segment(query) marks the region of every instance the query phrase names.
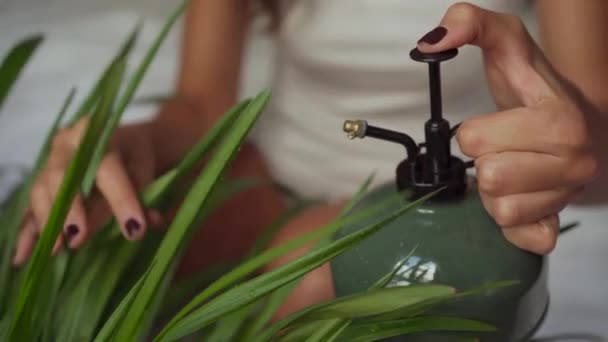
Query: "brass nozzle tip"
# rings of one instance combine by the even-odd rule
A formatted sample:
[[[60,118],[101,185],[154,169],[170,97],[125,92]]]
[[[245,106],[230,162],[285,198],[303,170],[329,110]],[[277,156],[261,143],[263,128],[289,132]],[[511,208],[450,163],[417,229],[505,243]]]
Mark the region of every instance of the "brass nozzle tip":
[[[352,139],[357,138],[361,138],[365,137],[365,133],[367,125],[367,122],[363,120],[346,120],[344,123],[343,127],[343,131],[347,134],[348,138]]]

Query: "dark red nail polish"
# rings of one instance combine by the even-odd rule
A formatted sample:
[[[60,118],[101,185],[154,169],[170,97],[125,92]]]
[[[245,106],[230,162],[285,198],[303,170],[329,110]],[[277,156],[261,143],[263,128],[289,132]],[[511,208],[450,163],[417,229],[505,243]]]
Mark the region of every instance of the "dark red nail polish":
[[[447,33],[447,29],[443,26],[439,26],[434,29],[423,36],[418,42],[419,43],[425,43],[433,45],[438,43],[439,42],[445,37]]]
[[[128,235],[131,236],[140,229],[141,225],[140,224],[137,220],[130,218],[132,219],[127,220],[125,227]]]
[[[75,224],[71,224],[67,226],[65,230],[65,236],[68,241],[71,241],[79,232],[79,227]]]

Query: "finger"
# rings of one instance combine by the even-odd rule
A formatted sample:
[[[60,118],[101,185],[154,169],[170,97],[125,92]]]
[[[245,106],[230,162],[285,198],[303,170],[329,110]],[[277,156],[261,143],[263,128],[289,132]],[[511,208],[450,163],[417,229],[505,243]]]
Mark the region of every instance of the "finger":
[[[581,189],[571,190],[565,190],[553,190],[522,194],[517,194],[500,197],[495,198],[487,195],[482,192],[480,193],[482,200],[484,206],[488,212],[501,227],[511,227],[535,222],[544,217],[552,214],[559,213],[572,199],[580,193]]]
[[[65,227],[63,232],[65,240],[67,243],[69,248],[74,249],[79,248],[87,240],[89,233],[89,226],[87,222],[85,206],[81,195],[77,195],[74,200],[66,221]]]
[[[541,52],[530,36],[521,20],[516,16],[489,11],[473,5],[464,3],[460,3],[451,6],[446,13],[441,22],[439,27],[422,37],[417,46],[423,52],[430,53],[443,51],[469,44],[482,48],[486,62],[490,60],[496,66],[495,71],[509,71],[508,76],[514,84],[513,89],[526,104],[538,103],[539,99],[553,96],[554,92],[545,79],[534,69],[534,65],[547,63],[536,62],[544,59]],[[547,69],[543,66],[541,70]]]
[[[159,230],[163,230],[165,227],[166,223],[161,213],[156,210],[155,210],[149,209],[151,210],[146,210],[147,221],[149,225],[152,229]]]
[[[154,178],[154,171],[155,167],[154,163],[151,159],[135,155],[136,151],[125,156],[128,161],[125,164],[126,168],[129,172],[133,184],[135,188],[138,192],[142,191]]]
[[[590,156],[586,158],[580,158],[578,162],[572,162],[565,158],[561,158],[547,154],[531,152],[502,152],[500,153],[488,153],[475,160],[476,173],[480,191],[490,196],[496,197],[522,193],[537,192],[559,188],[579,188],[593,178],[598,168],[596,160]]]
[[[34,219],[36,231],[40,234],[46,225],[51,208],[52,204],[52,200],[49,192],[47,187],[46,180],[42,174],[39,179],[32,187],[30,193],[30,199],[31,211]]]
[[[536,254],[545,255],[549,253],[555,248],[559,234],[559,216],[554,214],[546,217],[534,223],[502,229],[505,238],[518,247]]]
[[[546,153],[559,157],[568,157],[580,155],[591,155],[591,140],[583,120],[572,114],[576,109],[567,108],[566,104],[559,105],[551,103],[545,103],[542,108],[536,107],[523,107],[477,116],[463,122],[458,129],[456,136],[459,146],[464,154],[476,158],[488,153],[512,151]]]
[[[112,219],[112,212],[108,204],[104,198],[98,195],[93,195],[88,199],[87,204],[88,223],[90,228],[89,236],[92,236],[107,223]]]
[[[129,240],[137,240],[142,237],[146,229],[145,222],[145,217],[135,190],[119,156],[115,153],[109,153],[101,162],[97,176],[97,187],[107,201],[113,213],[120,225],[124,236]]]
[[[52,255],[54,256],[58,254],[61,250],[63,248],[64,242],[63,234],[59,234],[52,251]]]
[[[70,248],[78,248],[86,239],[88,228],[85,209],[83,203],[82,195],[77,194],[73,201],[65,221],[63,232],[64,237]],[[65,171],[62,169],[55,169],[47,171],[46,176],[49,186],[51,197],[55,199],[63,182]]]
[[[22,228],[18,237],[16,245],[15,253],[12,261],[13,265],[18,266],[23,265],[31,255],[32,252],[38,238],[38,235],[36,225],[34,218],[30,215],[28,215],[25,220]]]

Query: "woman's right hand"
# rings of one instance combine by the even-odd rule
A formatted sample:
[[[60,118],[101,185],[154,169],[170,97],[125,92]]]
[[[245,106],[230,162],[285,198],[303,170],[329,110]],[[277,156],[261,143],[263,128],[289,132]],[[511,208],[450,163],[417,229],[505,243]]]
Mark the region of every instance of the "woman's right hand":
[[[136,192],[153,179],[156,172],[156,164],[150,140],[141,126],[124,126],[117,129],[109,144],[106,154],[99,166],[96,177],[96,187],[86,203],[80,194],[76,196],[66,219],[62,234],[57,240],[53,250],[55,254],[65,245],[72,249],[78,248],[113,215],[119,223],[124,237],[129,240],[138,240],[145,234],[149,219],[158,220],[158,214],[145,215]],[[37,240],[45,226],[52,206],[62,182],[67,168],[87,127],[87,119],[83,119],[71,127],[63,129],[54,137],[49,157],[45,166],[30,190],[30,204],[17,243],[13,262],[16,266],[23,264],[29,257]]]

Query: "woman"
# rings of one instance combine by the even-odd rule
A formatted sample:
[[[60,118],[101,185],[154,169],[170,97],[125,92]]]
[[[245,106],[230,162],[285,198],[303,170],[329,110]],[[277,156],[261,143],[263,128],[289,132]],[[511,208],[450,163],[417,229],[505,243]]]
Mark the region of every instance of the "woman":
[[[483,50],[483,64],[474,48],[462,49],[459,57],[444,66],[445,107],[452,122],[463,121],[457,139],[462,153],[474,158],[483,205],[503,228],[504,235],[517,246],[544,255],[555,247],[559,225],[558,213],[596,177],[598,169],[586,121],[597,115],[594,108],[607,108],[603,92],[608,66],[601,60],[607,51],[603,43],[607,9],[604,1],[537,0],[537,5],[545,55],[528,34],[521,21],[515,16],[493,12],[468,4],[382,0],[309,0],[266,3],[277,18],[278,63],[274,80],[274,100],[250,144],[242,150],[231,171],[234,177],[272,177],[305,196],[324,196],[330,204],[312,208],[294,220],[275,238],[277,244],[329,221],[338,214],[343,202],[372,170],[380,169],[378,181],[390,180],[395,165],[402,157],[400,150],[368,141],[354,146],[339,133],[342,120],[363,115],[381,126],[398,126],[418,137],[427,111],[425,68],[408,60],[407,53],[415,44],[424,52],[436,52],[471,44]],[[245,36],[251,18],[250,7],[242,0],[194,0],[188,12],[181,71],[175,100],[167,104],[153,121],[119,128],[97,175],[97,187],[104,200],[86,206],[78,197],[69,214],[63,236],[55,247],[79,248],[110,211],[118,218],[126,239],[139,240],[155,219],[153,213],[145,213],[136,199],[136,189],[177,162],[187,150],[235,100]],[[261,188],[241,195],[218,213],[194,240],[181,268],[185,271],[202,268],[215,258],[233,257],[242,253],[261,229],[284,208],[280,195],[273,188]],[[14,263],[25,262],[42,227],[67,164],[87,123],[83,122],[56,135],[48,165],[31,191],[31,211],[18,242]],[[282,314],[332,295],[329,267],[321,267],[301,282],[298,297],[289,297]],[[526,3],[503,0],[476,1],[477,4],[504,12],[520,12]],[[422,31],[447,10],[439,26],[426,34]],[[268,267],[275,267],[298,255],[300,251]],[[484,65],[488,83],[486,87],[480,68]],[[498,109],[491,106],[488,88]],[[582,66],[581,56],[589,57]]]

